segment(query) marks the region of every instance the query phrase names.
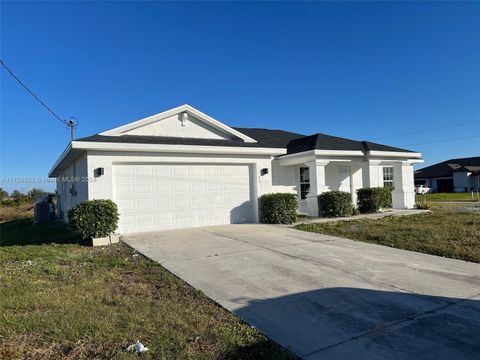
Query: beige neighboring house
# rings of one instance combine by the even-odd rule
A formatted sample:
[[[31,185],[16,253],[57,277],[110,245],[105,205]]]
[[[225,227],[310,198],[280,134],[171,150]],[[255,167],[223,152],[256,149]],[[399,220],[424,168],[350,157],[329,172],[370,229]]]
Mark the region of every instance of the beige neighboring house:
[[[393,207],[400,209],[412,208],[415,203],[413,165],[422,161],[420,153],[376,143],[352,140],[319,133],[307,136],[281,130],[231,127],[188,105],[184,105],[92,136],[72,141],[58,159],[48,175],[57,179],[58,204],[65,220],[69,208],[87,199],[111,199],[117,203],[120,212],[119,233],[128,233],[219,224],[259,222],[258,197],[265,193],[286,192],[297,194],[299,212],[312,216],[318,216],[317,196],[325,191],[338,190],[350,192],[354,202],[358,188],[385,186],[393,188]]]

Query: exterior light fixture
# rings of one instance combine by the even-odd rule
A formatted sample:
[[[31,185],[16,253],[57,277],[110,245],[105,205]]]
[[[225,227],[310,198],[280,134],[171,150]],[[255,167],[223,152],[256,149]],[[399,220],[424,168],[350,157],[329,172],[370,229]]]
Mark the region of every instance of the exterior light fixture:
[[[188,116],[189,115],[185,112],[183,112],[180,117],[181,125],[183,127],[187,126],[186,125],[187,120]]]
[[[94,175],[95,177],[99,177],[103,175],[104,175],[104,169],[103,167],[99,167],[94,170]]]

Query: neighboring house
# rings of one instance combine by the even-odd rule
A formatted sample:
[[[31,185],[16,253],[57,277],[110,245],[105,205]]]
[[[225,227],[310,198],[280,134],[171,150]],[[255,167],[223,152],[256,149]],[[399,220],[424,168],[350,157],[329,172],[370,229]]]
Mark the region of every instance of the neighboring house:
[[[471,157],[465,158],[452,159],[423,168],[415,171],[415,185],[426,185],[430,187],[433,192],[464,192],[474,190],[480,190],[480,157]]]
[[[284,131],[253,128],[232,128],[187,105],[183,106],[92,136],[71,141],[48,175],[57,178],[57,195],[61,213],[65,219],[69,208],[87,199],[111,199],[118,204],[120,214],[119,233],[231,223],[258,222],[258,196],[274,192],[289,192],[298,194],[299,212],[318,217],[317,194],[331,190],[351,191],[354,202],[356,189],[367,187],[388,186],[393,188],[393,208],[413,208],[414,202],[413,163],[422,162],[420,153],[368,142],[363,142],[321,134],[308,136]]]

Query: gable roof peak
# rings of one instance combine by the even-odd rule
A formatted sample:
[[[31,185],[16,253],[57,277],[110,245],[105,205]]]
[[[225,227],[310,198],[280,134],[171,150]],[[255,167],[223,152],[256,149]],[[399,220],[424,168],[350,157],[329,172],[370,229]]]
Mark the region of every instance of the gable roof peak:
[[[112,136],[120,136],[131,130],[157,122],[167,118],[173,116],[186,112],[190,115],[203,122],[215,129],[227,134],[230,134],[232,137],[240,139],[248,143],[253,143],[257,142],[256,140],[231,127],[228,126],[204,113],[188,104],[184,104],[174,108],[124,125],[104,132],[99,133],[99,135]]]

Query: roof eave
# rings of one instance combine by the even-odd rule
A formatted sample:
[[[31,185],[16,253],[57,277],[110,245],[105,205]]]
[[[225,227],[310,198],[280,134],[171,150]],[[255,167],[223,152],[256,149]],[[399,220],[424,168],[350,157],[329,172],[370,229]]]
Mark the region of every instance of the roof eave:
[[[76,141],[72,141],[67,147],[51,169],[48,176],[53,177],[59,176],[60,170],[66,168],[71,161],[84,151],[110,151],[133,152],[144,152],[175,153],[215,154],[222,155],[228,154],[233,155],[252,155],[275,156],[286,154],[286,148],[239,147],[227,146],[209,146],[187,145],[151,144],[98,142]]]
[[[72,142],[70,142],[57,160],[52,167],[49,172],[48,175],[49,178],[58,176],[58,174],[56,172],[56,171],[59,166],[70,152],[72,148]]]
[[[417,159],[421,159],[421,153],[416,152],[398,151],[385,151],[371,150],[366,152],[367,157],[373,156],[376,157],[387,157],[402,158]]]

